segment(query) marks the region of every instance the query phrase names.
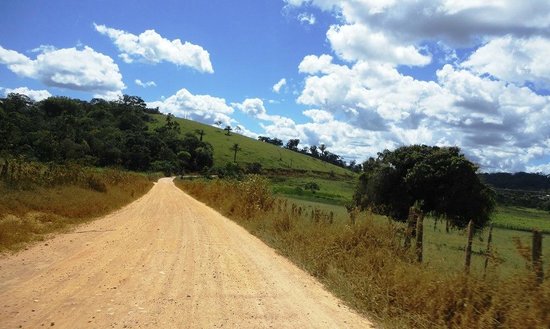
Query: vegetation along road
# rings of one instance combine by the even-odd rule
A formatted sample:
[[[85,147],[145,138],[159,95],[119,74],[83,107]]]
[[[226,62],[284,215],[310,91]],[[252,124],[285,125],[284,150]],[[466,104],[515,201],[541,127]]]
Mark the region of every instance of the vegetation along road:
[[[130,205],[106,217],[11,256],[4,256],[0,261],[0,328],[37,328],[41,326],[75,328],[214,328],[225,327],[256,328],[260,327],[289,328],[325,327],[330,328],[369,328],[373,325],[366,319],[350,310],[328,292],[315,280],[237,225],[175,187],[170,178],[160,180],[149,193]]]

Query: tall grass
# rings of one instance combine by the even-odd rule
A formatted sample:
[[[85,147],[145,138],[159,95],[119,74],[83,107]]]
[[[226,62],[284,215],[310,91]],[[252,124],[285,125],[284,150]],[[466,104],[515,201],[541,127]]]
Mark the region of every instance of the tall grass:
[[[318,278],[333,292],[357,310],[373,317],[388,328],[550,328],[550,279],[538,286],[533,275],[527,270],[518,275],[503,278],[490,272],[485,279],[465,275],[461,272],[449,273],[416,263],[412,252],[402,248],[400,227],[389,222],[383,223],[373,219],[373,214],[360,214],[353,225],[349,219],[337,218],[338,215],[318,208],[302,207],[285,200],[273,198],[266,179],[255,176],[241,182],[215,181],[178,181],[177,185],[236,221],[241,225]]]
[[[100,170],[73,165],[64,166],[51,164],[47,165],[11,159],[6,167],[6,162],[0,161],[0,252],[20,249],[30,242],[45,239],[48,234],[65,230],[77,224],[85,222],[94,217],[101,216],[130,202],[147,192],[152,186],[151,180],[145,175],[112,169],[104,169]]]

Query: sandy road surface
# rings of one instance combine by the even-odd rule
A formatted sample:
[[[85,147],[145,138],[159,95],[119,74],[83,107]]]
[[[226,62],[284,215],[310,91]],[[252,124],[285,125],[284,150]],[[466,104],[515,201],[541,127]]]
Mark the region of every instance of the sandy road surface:
[[[63,234],[15,255],[0,257],[0,328],[35,328],[48,327],[79,328],[341,328],[370,328],[370,322],[349,310],[312,278],[237,225],[176,188],[170,179],[161,179],[148,194],[125,208],[87,225],[81,226],[73,233]]]

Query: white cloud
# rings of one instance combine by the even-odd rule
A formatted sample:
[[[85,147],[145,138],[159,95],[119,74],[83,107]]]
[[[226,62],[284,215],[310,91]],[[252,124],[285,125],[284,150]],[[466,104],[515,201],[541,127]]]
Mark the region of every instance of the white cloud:
[[[265,116],[267,112],[264,105],[262,100],[257,98],[254,98],[250,99],[246,99],[241,103],[234,103],[231,105],[239,109],[246,114],[255,117],[260,118],[265,117]]]
[[[320,56],[312,55],[305,56],[301,63],[299,65],[299,72],[302,73],[314,74],[321,73],[329,73],[332,68],[334,67],[332,63],[333,58],[330,55],[324,54]]]
[[[530,82],[539,87],[550,89],[550,39],[546,39],[541,37],[534,37],[526,39],[518,39],[508,36],[493,39],[475,51],[462,65],[473,70],[479,74],[483,74],[487,73],[499,79],[515,83],[521,85]]]
[[[155,82],[153,81],[143,82],[139,79],[134,80],[135,84],[144,88],[151,87],[155,87],[157,86]]]
[[[209,53],[203,47],[187,42],[182,43],[180,39],[169,40],[163,37],[154,30],[147,30],[139,35],[135,35],[125,31],[112,28],[102,25],[98,25],[94,23],[95,29],[100,33],[108,36],[114,43],[121,52],[120,56],[125,62],[130,63],[137,59],[141,59],[147,62],[153,63],[168,62],[178,65],[187,66],[201,72],[214,73],[212,66]]]
[[[311,109],[313,110],[307,110],[303,112],[304,115],[312,119],[314,123],[320,123],[329,122],[334,120],[334,117],[330,112],[321,110]]]
[[[300,13],[297,18],[302,23],[310,25],[314,25],[316,22],[316,18],[313,14],[301,13]]]
[[[184,88],[179,90],[176,94],[169,97],[161,101],[149,102],[148,107],[158,107],[161,112],[166,113],[171,113],[177,116],[209,124],[212,124],[217,121],[221,121],[224,125],[228,125],[235,121],[230,116],[234,111],[233,107],[228,106],[225,99],[206,95],[194,95]]]
[[[550,97],[539,95],[527,88],[477,75],[472,71],[447,65],[437,71],[437,81],[421,81],[400,73],[391,65],[374,64],[358,60],[353,66],[334,64],[329,56],[306,56],[298,68],[302,72],[309,72],[305,79],[305,85],[297,101],[302,104],[319,108],[303,112],[314,121],[307,125],[296,125],[292,127],[306,140],[320,140],[335,149],[360,159],[373,155],[385,147],[422,143],[436,145],[458,145],[485,170],[525,170],[525,166],[531,161],[550,156],[550,151],[543,141],[550,140],[550,132],[546,127],[550,127]],[[363,138],[356,151],[347,145],[355,145],[351,138],[332,134],[331,129],[338,129],[328,123],[339,122]],[[375,150],[368,155],[359,150]],[[272,125],[269,129],[275,131],[277,127]]]
[[[281,89],[287,82],[285,78],[281,78],[272,88],[272,89],[275,93],[279,93]]]
[[[8,50],[0,46],[0,63],[5,64],[11,71],[20,76],[28,78],[36,79],[49,86],[95,93],[97,95],[107,95],[120,94],[125,87],[118,67],[110,57],[95,51],[87,46],[82,49],[71,48],[57,49],[50,47],[43,47],[35,51],[38,52],[37,58],[33,60],[24,55],[12,50]]]
[[[471,1],[465,0],[406,0],[402,1],[390,0],[319,0],[301,1],[287,1],[288,4],[298,7],[307,4],[316,6],[323,10],[336,10],[347,24],[363,24],[368,26],[374,31],[388,33],[404,41],[413,42],[438,39],[450,43],[463,45],[475,43],[479,37],[488,36],[500,36],[511,34],[516,36],[537,35],[548,35],[547,31],[550,27],[549,13],[550,9],[550,2],[543,0],[534,0],[527,3],[514,0]]]
[[[331,44],[332,48],[340,58],[349,61],[366,60],[380,62],[391,63],[395,65],[401,64],[406,65],[417,65],[422,66],[430,63],[432,57],[420,53],[418,49],[412,45],[400,45],[398,41],[391,40],[388,34],[380,32],[375,32],[365,25],[358,24],[340,26],[336,25],[331,26],[327,33],[327,37]]]
[[[34,101],[40,101],[44,99],[48,98],[52,96],[47,90],[32,90],[27,87],[19,87],[14,89],[8,88],[0,88],[0,90],[4,90],[4,96],[6,96],[11,93],[13,93],[25,95],[32,99]]]

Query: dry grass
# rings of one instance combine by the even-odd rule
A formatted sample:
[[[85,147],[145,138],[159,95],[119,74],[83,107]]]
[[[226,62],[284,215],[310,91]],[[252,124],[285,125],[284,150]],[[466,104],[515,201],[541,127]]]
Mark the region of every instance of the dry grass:
[[[329,212],[318,209],[300,207],[289,202],[271,197],[267,180],[256,176],[242,182],[212,181],[177,181],[178,185],[194,196],[235,220],[254,234],[318,278],[333,292],[357,310],[373,317],[388,328],[550,328],[550,279],[539,286],[535,283],[534,276],[527,270],[519,275],[503,278],[495,273],[488,275],[486,279],[465,275],[458,272],[453,274],[415,263],[413,255],[401,247],[401,232],[398,226],[373,220],[372,214],[360,214],[354,226],[349,219],[339,219]]]
[[[66,230],[77,224],[85,222],[95,217],[106,214],[134,200],[148,191],[152,186],[151,180],[145,175],[108,169],[100,171],[74,166],[65,167],[47,166],[34,163],[18,163],[21,169],[19,174],[14,177],[4,177],[0,182],[0,252],[20,249],[30,242],[43,240],[49,234]]]

